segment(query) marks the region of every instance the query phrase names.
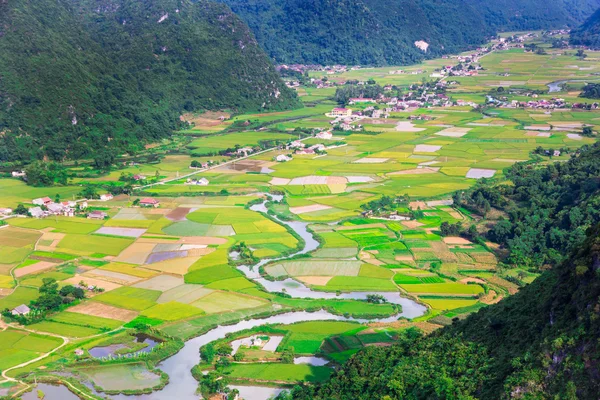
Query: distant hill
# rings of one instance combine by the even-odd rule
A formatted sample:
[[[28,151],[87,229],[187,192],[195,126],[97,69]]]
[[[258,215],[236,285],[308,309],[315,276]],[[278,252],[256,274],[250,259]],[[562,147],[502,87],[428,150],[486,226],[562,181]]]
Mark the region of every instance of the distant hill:
[[[205,109],[257,110],[286,108],[298,104],[295,94],[285,86],[247,27],[226,5],[207,1],[165,0],[0,0],[0,133],[0,162],[48,157],[52,159],[97,157],[98,153],[140,149],[143,144],[166,136],[178,125],[180,112]]]
[[[594,48],[600,48],[600,9],[599,9],[579,27],[571,31],[570,39],[570,43],[574,45],[588,46]]]
[[[558,28],[578,25],[600,5],[600,0],[387,0],[221,0],[228,4],[240,17],[246,21],[267,53],[279,63],[295,63],[393,65],[413,63],[447,53],[460,51],[484,43],[485,39],[499,30],[512,30]],[[415,45],[415,41],[424,41],[430,46],[424,52]]]

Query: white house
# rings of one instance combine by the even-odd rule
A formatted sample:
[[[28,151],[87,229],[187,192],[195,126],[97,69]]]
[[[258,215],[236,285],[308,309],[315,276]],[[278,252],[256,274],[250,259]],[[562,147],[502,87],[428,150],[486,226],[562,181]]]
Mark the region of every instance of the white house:
[[[26,176],[26,173],[23,171],[12,171],[11,175],[13,176],[11,177],[22,177]]]
[[[276,157],[276,161],[279,162],[284,162],[291,161],[292,159],[292,158],[286,155],[282,154]]]
[[[22,304],[13,309],[11,312],[12,315],[28,315],[31,310],[30,309],[27,305],[23,304]]]
[[[317,138],[326,140],[330,140],[333,138],[333,134],[329,131],[321,131],[323,132],[319,132],[316,136]]]
[[[42,197],[44,198],[40,198],[34,199],[32,200],[32,204],[39,206],[51,204],[53,200],[48,197]]]
[[[104,194],[100,195],[100,200],[103,201],[108,201],[113,199],[113,195],[109,193]]]
[[[40,207],[33,207],[28,210],[28,211],[31,216],[36,218],[40,218],[44,217],[45,213]]]
[[[4,215],[8,215],[12,214],[13,210],[10,208],[0,208],[0,214]]]

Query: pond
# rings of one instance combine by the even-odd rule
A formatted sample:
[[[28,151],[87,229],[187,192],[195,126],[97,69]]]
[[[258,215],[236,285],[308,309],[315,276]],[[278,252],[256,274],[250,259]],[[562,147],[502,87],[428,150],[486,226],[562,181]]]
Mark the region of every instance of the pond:
[[[118,351],[130,347],[126,344],[111,344],[113,345],[94,347],[88,351],[92,357],[97,358],[112,357],[120,353],[124,356],[131,356],[142,353],[147,353],[151,351],[155,346],[161,342],[157,339],[145,334],[139,333],[134,336],[134,343],[143,343],[147,345],[143,348],[131,353],[122,353]]]
[[[43,383],[39,383],[32,391],[21,394],[21,399],[26,400],[39,400],[38,395],[38,390],[43,392],[45,396],[44,399],[47,400],[79,400],[79,397],[72,393],[66,386],[62,385],[54,385]]]

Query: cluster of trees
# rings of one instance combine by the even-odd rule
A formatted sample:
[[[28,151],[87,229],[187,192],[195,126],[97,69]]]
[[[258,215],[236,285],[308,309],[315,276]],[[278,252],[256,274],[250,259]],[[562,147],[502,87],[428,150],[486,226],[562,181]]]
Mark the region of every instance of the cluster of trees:
[[[68,182],[68,173],[65,167],[59,163],[55,162],[49,162],[37,161],[28,165],[25,169],[26,177],[26,181],[28,185],[39,187],[46,187],[56,185],[66,185]]]
[[[162,139],[185,124],[178,119],[181,112],[208,109],[257,110],[300,106],[295,93],[286,87],[244,23],[223,4],[206,1],[152,0],[138,1],[118,0],[110,2],[91,0],[41,0],[33,2],[5,2],[0,7],[4,27],[0,49],[0,75],[11,78],[0,80],[0,132],[0,161],[29,161],[46,157],[51,160],[92,158],[97,168],[104,169],[113,163],[115,154],[134,153],[144,149],[143,144]],[[36,57],[22,57],[25,53]]]
[[[37,299],[30,302],[29,306],[31,310],[28,315],[12,315],[11,310],[5,309],[2,313],[3,316],[13,319],[22,324],[30,324],[42,320],[48,313],[58,311],[64,305],[72,303],[73,301],[85,298],[85,293],[83,289],[72,285],[66,285],[59,289],[57,281],[53,278],[42,278],[42,285],[38,288],[39,296]]]
[[[507,177],[512,181],[511,185],[495,185],[482,182],[473,191],[456,193],[453,198],[456,204],[483,215],[492,207],[504,210],[507,216],[499,219],[487,234],[488,238],[501,244],[510,252],[507,262],[524,267],[540,268],[545,265],[555,265],[563,260],[570,252],[584,240],[586,229],[600,221],[600,199],[597,194],[600,187],[600,144],[584,146],[567,162],[553,163],[543,167],[532,164],[522,163],[516,164],[507,171]]]
[[[589,83],[584,86],[580,95],[580,97],[592,99],[600,99],[600,84],[593,83]]]

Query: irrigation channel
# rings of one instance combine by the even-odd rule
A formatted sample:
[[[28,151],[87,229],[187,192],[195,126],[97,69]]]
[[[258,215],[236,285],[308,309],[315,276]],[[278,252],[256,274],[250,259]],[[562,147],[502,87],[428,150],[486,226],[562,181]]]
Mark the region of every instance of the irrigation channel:
[[[290,324],[307,321],[326,320],[368,322],[388,322],[395,321],[400,317],[413,318],[424,315],[426,307],[412,300],[400,296],[398,292],[355,292],[339,294],[315,291],[292,279],[277,281],[270,281],[261,277],[258,271],[259,267],[268,263],[289,258],[316,250],[320,244],[307,229],[307,223],[295,221],[284,221],[275,217],[279,223],[289,226],[305,241],[305,247],[299,251],[286,257],[262,260],[251,268],[246,266],[237,267],[249,278],[262,285],[269,292],[284,292],[296,298],[335,299],[350,299],[365,300],[368,294],[381,294],[391,303],[402,305],[402,312],[394,316],[381,319],[359,319],[332,314],[326,311],[310,312],[291,312],[266,318],[245,320],[233,325],[220,326],[198,337],[188,340],[179,352],[159,363],[157,367],[169,375],[170,381],[163,389],[149,394],[133,396],[127,395],[109,396],[117,400],[130,400],[134,398],[142,400],[196,400],[200,397],[195,393],[199,383],[191,376],[191,368],[199,362],[199,349],[206,344],[225,337],[229,333],[233,333],[266,324]],[[246,400],[264,400],[279,393],[283,389],[252,386],[243,386],[231,385],[240,391],[240,396]],[[267,214],[266,199],[265,202],[251,206],[251,210]],[[284,197],[270,195],[273,200],[279,201]],[[45,397],[51,400],[69,398],[67,397]],[[319,364],[320,360],[299,360]]]

